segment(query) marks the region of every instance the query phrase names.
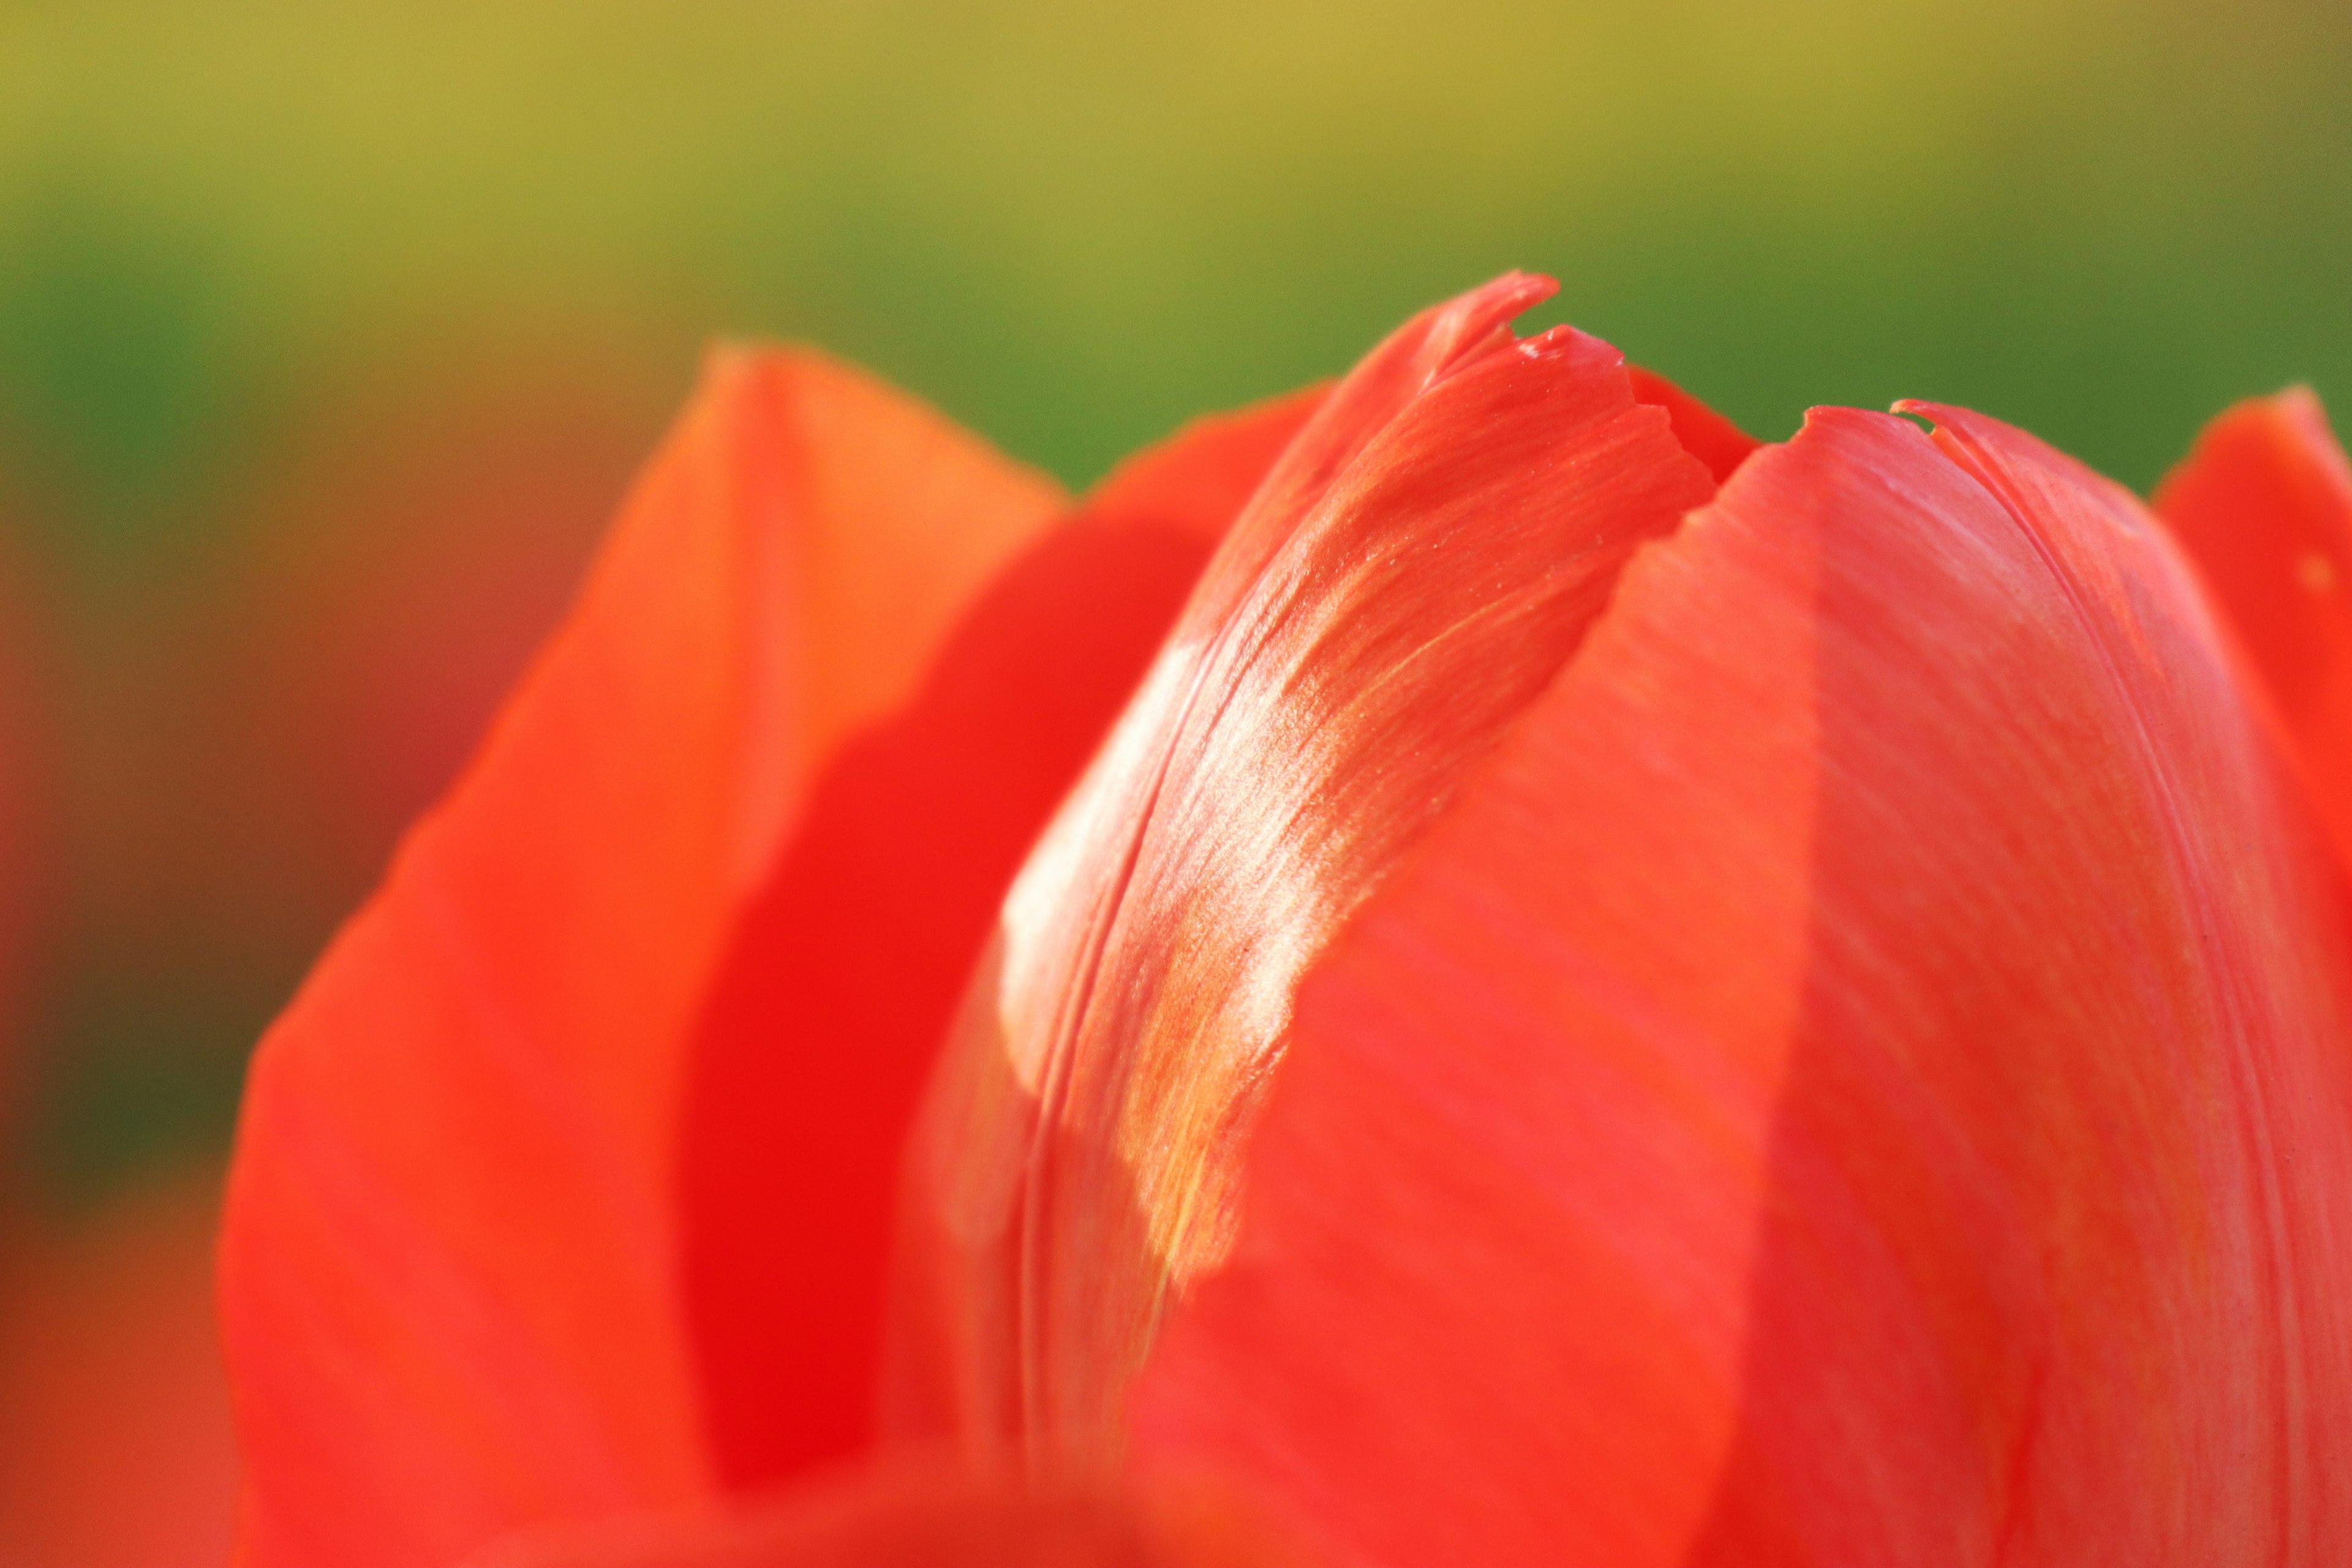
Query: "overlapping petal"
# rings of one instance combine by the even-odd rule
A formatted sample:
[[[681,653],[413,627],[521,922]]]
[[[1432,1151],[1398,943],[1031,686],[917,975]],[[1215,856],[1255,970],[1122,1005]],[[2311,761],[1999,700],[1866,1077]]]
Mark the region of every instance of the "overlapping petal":
[[[697,1030],[681,1144],[688,1302],[716,1457],[725,1479],[739,1487],[768,1484],[862,1449],[871,1435],[890,1236],[902,1152],[922,1085],[1013,871],[1138,681],[1216,542],[1321,398],[1312,392],[1238,415],[1201,422],[1132,461],[1001,574],[956,628],[910,704],[847,743],[814,785],[803,821],[736,931]]]
[[[2339,856],[2352,868],[2352,471],[2315,395],[2298,389],[2239,404],[2216,419],[2156,494],[2154,507],[2193,559],[2274,702],[2297,763]]]
[[[2219,425],[2163,498],[2238,627],[2224,631],[2174,547],[2128,496],[1994,420],[1818,411],[1789,446],[1763,449],[1691,397],[1566,328],[1522,343],[1507,323],[1549,286],[1514,275],[1410,322],[1336,389],[1198,427],[1128,467],[1057,529],[1055,492],[857,376],[803,355],[723,361],[467,783],[423,828],[264,1047],[241,1136],[223,1289],[249,1465],[245,1548],[253,1563],[720,1568],[734,1563],[1296,1562],[1239,1511],[1177,1506],[1150,1476],[1240,1476],[1334,1561],[1365,1563],[2335,1563],[2352,1555],[2352,1489],[2332,1446],[2352,1428],[2352,967],[2340,865],[2315,850],[2352,796],[2352,740],[2335,692],[2352,479],[2308,404],[2253,405]],[[837,1468],[876,1443],[947,1438],[945,1469]],[[719,1493],[795,1485],[748,1513]]]
[[[1683,447],[1705,465],[1718,483],[1730,478],[1746,458],[1761,446],[1728,419],[1664,376],[1642,367],[1628,364],[1628,376],[1635,397],[1667,411],[1675,436]]]
[[[1142,1453],[1223,1463],[1259,1479],[1345,1560],[1374,1563],[2334,1563],[2352,1552],[2352,1483],[2339,1459],[2351,1418],[2352,1122],[2342,944],[2310,837],[2188,573],[2130,498],[1993,420],[1930,408],[1934,437],[1895,416],[1820,410],[1792,444],[1755,456],[1677,535],[1640,553],[1575,659],[1304,984],[1283,1075],[1251,1154],[1246,1219],[1233,1259],[1172,1322],[1134,1400]]]
[[[1116,1444],[1121,1396],[1172,1291],[1220,1259],[1230,1238],[1235,1157],[1278,1056],[1298,973],[1449,797],[1454,777],[1550,679],[1598,611],[1626,553],[1713,493],[1709,473],[1676,443],[1665,411],[1638,403],[1615,351],[1565,329],[1520,343],[1506,323],[1550,286],[1513,276],[1411,322],[1345,381],[1286,454],[1218,553],[1129,711],[1012,889],[996,939],[970,990],[914,1154],[895,1394],[899,1431],[956,1433],[975,1445],[1019,1444],[1045,1466]]]
[[[520,1521],[674,1502],[705,1493],[710,1479],[677,1295],[673,1147],[687,1039],[722,940],[804,802],[812,764],[847,731],[900,703],[972,590],[1058,510],[1056,490],[864,377],[811,356],[727,354],[715,360],[695,404],[639,485],[568,623],[537,662],[458,789],[410,836],[383,889],[346,929],[256,1058],[233,1174],[222,1259],[224,1315],[247,1468],[245,1552],[253,1563],[441,1564]]]

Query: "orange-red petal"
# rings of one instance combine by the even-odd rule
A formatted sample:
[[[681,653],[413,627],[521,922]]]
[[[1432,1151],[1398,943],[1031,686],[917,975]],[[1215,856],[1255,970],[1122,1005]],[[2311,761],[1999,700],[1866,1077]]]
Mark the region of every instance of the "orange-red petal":
[[[1234,1259],[1171,1324],[1134,1398],[1141,1447],[1250,1473],[1349,1561],[1378,1564],[2337,1563],[2352,1554],[2352,1121],[2341,947],[2320,862],[2188,573],[2131,498],[1992,420],[1937,408],[1935,437],[1892,416],[1818,410],[1790,446],[1759,453],[1678,535],[1639,554],[1577,658],[1303,986],[1290,1057],[1250,1158],[1246,1220]]]
[[[1049,531],[998,576],[955,632],[910,706],[847,743],[814,785],[804,817],[733,938],[698,1028],[681,1146],[688,1300],[716,1458],[724,1478],[738,1488],[769,1484],[864,1447],[873,1423],[882,1303],[901,1153],[922,1086],[1013,870],[1124,703],[1223,531],[1320,399],[1313,393],[1194,426],[1122,468],[1074,518]]]
[[[568,621],[536,662],[464,779],[404,845],[383,889],[342,932],[256,1058],[230,1188],[222,1259],[223,1310],[247,1470],[243,1548],[250,1563],[438,1568],[522,1522],[690,1500],[710,1485],[677,1289],[673,1182],[677,1100],[695,1006],[731,922],[802,806],[811,768],[845,732],[901,703],[971,592],[1058,509],[1056,489],[865,377],[805,353],[717,356],[692,407],[635,489]]]
[[[1677,445],[1662,411],[1636,404],[1616,352],[1566,329],[1519,343],[1506,323],[1548,288],[1511,277],[1410,323],[1339,386],[1237,522],[1119,726],[1014,883],[988,957],[968,993],[911,1167],[896,1418],[909,1431],[953,1431],[975,1445],[1024,1444],[1034,1459],[1114,1444],[1121,1397],[1171,1293],[1219,1258],[1230,1236],[1233,1163],[1277,1058],[1298,972],[1447,798],[1455,775],[1550,678],[1598,611],[1626,553],[1713,493],[1707,473]]]
[[[2339,856],[2352,868],[2352,472],[2315,396],[2302,388],[2239,404],[2214,420],[2158,491],[2152,504],[2197,565],[2273,700],[2295,760]]]
[[[1097,1479],[1020,1487],[999,1476],[925,1466],[901,1466],[834,1479],[741,1512],[626,1521],[603,1530],[518,1540],[485,1556],[478,1568],[1304,1568],[1299,1547],[1221,1489],[1202,1484]]]

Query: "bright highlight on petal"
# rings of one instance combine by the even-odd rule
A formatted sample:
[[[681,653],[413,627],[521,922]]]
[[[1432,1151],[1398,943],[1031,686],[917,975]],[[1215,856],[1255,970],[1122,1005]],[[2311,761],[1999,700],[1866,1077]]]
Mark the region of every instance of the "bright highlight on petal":
[[[1018,862],[1120,710],[1219,538],[1321,397],[1315,393],[1195,426],[1131,463],[1001,572],[948,639],[912,703],[845,743],[816,781],[801,821],[730,938],[695,1037],[680,1145],[687,1298],[704,1399],[720,1476],[734,1488],[766,1487],[820,1462],[852,1458],[872,1439],[886,1279],[902,1152],[924,1081]]]
[[[725,354],[635,492],[571,616],[519,689],[468,774],[405,843],[383,889],[345,930],[256,1058],[232,1179],[222,1262],[223,1308],[246,1469],[245,1552],[253,1565],[449,1563],[519,1523],[688,1500],[712,1485],[676,1283],[676,1114],[696,1007],[733,920],[804,802],[812,766],[845,733],[901,702],[973,589],[1057,510],[1057,491],[864,376],[814,356]]]
[[[1234,1260],[1178,1314],[1136,1396],[1140,1451],[1252,1475],[1348,1560],[1386,1563],[2334,1563],[2352,1555],[2352,1475],[2336,1460],[2352,1420],[2352,1125],[2340,934],[2269,751],[2189,579],[2131,498],[1994,420],[1929,407],[1935,437],[1890,416],[1818,410],[1792,444],[1759,454],[1674,538],[1643,550],[1574,660],[1303,985],[1284,1073],[1251,1153],[1246,1219]]]
[[[1013,887],[996,942],[969,993],[914,1153],[896,1417],[900,1430],[1019,1445],[1041,1462],[1115,1447],[1122,1395],[1172,1294],[1222,1258],[1232,1237],[1237,1156],[1281,1049],[1298,974],[1450,797],[1454,780],[1552,677],[1600,609],[1627,553],[1713,493],[1709,474],[1676,443],[1665,411],[1637,403],[1615,351],[1565,329],[1520,343],[1506,324],[1550,286],[1514,276],[1409,323],[1341,384],[1276,468],[1208,570],[1133,705]]]
[[[249,1568],[705,1568],[994,1563],[1685,1568],[2081,1563],[2329,1568],[2352,1559],[2352,471],[2305,394],[2240,406],[2214,426],[2158,500],[2205,581],[2131,496],[2001,423],[1958,409],[1822,410],[1770,447],[1590,336],[1509,330],[1551,285],[1514,274],[1414,319],[1335,386],[1188,427],[1068,509],[1055,489],[858,374],[804,353],[722,356],[478,763],[331,950],[257,1058],[230,1194],[221,1289],[247,1472],[241,1547]]]

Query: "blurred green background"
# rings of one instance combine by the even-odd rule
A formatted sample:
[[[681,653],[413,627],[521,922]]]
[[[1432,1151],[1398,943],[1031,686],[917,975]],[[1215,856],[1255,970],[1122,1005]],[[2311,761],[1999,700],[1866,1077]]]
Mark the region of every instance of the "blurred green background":
[[[1332,373],[1417,306],[1512,265],[1560,276],[1558,309],[1772,437],[1811,404],[1932,395],[2003,414],[2143,487],[2223,402],[2300,378],[2351,400],[2352,12],[2298,0],[1990,0],[1971,7],[1669,0],[1636,5],[1210,3],[1159,8],[866,0],[814,5],[157,5],[142,1],[0,8],[0,543],[14,818],[26,846],[12,1169],[22,1201],[61,1214],[224,1145],[244,1050],[378,868],[401,823],[445,783],[505,681],[559,609],[593,535],[718,333],[807,337],[866,363],[1075,484],[1185,416]]]

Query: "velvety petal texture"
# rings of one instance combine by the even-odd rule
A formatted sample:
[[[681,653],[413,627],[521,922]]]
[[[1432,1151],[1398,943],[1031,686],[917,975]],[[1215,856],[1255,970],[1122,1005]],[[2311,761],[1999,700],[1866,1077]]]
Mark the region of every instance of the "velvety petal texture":
[[[1568,329],[1517,342],[1507,323],[1552,286],[1514,275],[1414,320],[1343,381],[1276,466],[1213,560],[1129,710],[1022,872],[964,1003],[913,1153],[894,1373],[892,1429],[1016,1448],[1045,1468],[1117,1447],[1122,1395],[1171,1299],[1230,1245],[1239,1152],[1282,1049],[1297,975],[1449,798],[1455,776],[1549,680],[1597,614],[1627,553],[1714,493],[1708,471],[1676,442],[1667,411],[1637,402],[1617,353]]]
[[[1638,553],[1581,649],[1304,983],[1281,1077],[1249,1155],[1245,1219],[1230,1263],[1179,1310],[1134,1397],[1138,1452],[1250,1474],[1344,1562],[1404,1565],[2322,1564],[2352,1561],[2351,1117],[2343,952],[2323,861],[2187,569],[2132,498],[1997,421],[1927,407],[1934,435],[1895,416],[1818,410],[1790,445],[1757,453],[1677,534]]]
[[[901,704],[974,588],[1057,512],[1059,492],[868,378],[813,355],[726,353],[713,359],[694,404],[637,487],[569,620],[539,658],[454,795],[411,834],[382,889],[344,931],[256,1057],[232,1177],[221,1263],[223,1311],[246,1468],[243,1550],[249,1563],[440,1568],[520,1522],[689,1500],[712,1485],[676,1278],[675,1142],[686,1057],[700,997],[736,917],[806,802],[812,767],[845,733]]]
[[[761,1487],[860,1451],[872,1437],[886,1282],[901,1155],[923,1084],[1013,872],[1131,692],[1220,537],[1320,400],[1319,391],[1193,426],[1129,463],[1000,573],[952,633],[911,703],[845,743],[814,784],[800,824],[734,933],[695,1037],[680,1148],[688,1307],[716,1461],[730,1486]]]
[[[2205,429],[2189,457],[2168,477],[2153,500],[2156,510],[2192,558],[2275,704],[2290,746],[2339,856],[2352,868],[2352,471],[2315,395],[2299,388],[2231,407]]]

